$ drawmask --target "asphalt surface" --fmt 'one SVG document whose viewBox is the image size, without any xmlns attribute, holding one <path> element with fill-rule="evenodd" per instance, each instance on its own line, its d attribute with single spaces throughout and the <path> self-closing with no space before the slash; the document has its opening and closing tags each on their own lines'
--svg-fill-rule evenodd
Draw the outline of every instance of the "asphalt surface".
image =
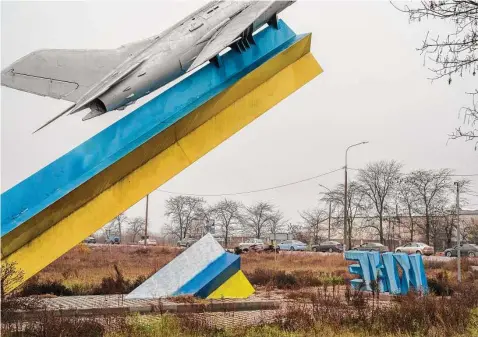
<svg viewBox="0 0 478 337">
<path fill-rule="evenodd" d="M 324 256 L 343 254 L 343 253 L 314 252 L 312 251 L 287 251 L 281 250 L 279 254 L 305 254 L 309 255 L 314 254 L 318 254 Z M 450 261 L 457 258 L 455 257 L 449 257 L 437 255 L 427 256 L 423 255 L 423 260 L 442 262 Z M 97 243 L 93 244 L 86 244 L 87 246 L 94 247 L 99 247 L 112 246 L 111 244 L 101 243 Z M 130 244 L 121 244 L 116 246 L 129 247 L 144 247 L 144 245 L 138 244 L 128 243 Z M 169 246 L 164 246 L 173 249 L 184 249 L 187 247 Z M 272 252 L 260 252 L 266 254 L 272 254 Z M 148 245 L 149 248 L 154 245 Z M 159 246 L 161 245 L 156 245 Z M 248 253 L 243 253 L 246 254 Z"/>
</svg>

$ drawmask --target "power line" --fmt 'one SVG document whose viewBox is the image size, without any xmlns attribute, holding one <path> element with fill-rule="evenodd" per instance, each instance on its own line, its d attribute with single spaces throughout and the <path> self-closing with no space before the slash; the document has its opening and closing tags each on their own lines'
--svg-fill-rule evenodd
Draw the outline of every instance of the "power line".
<svg viewBox="0 0 478 337">
<path fill-rule="evenodd" d="M 183 193 L 158 189 L 156 190 L 165 193 L 180 195 L 192 196 L 203 197 L 211 197 L 230 196 L 248 194 L 262 192 L 276 189 L 286 187 L 297 184 L 312 180 L 326 175 L 339 171 L 343 169 L 343 167 L 318 175 L 289 183 L 274 186 L 261 189 L 230 193 L 208 194 L 203 194 Z M 478 172 L 477 174 L 454 174 L 449 176 L 458 176 L 462 177 L 469 176 L 478 176 Z M 361 169 L 351 168 L 347 169 L 359 171 Z M 476 196 L 478 195 L 470 194 Z"/>
<path fill-rule="evenodd" d="M 451 174 L 448 176 L 455 177 L 469 177 L 478 176 L 478 173 L 474 173 L 472 174 Z M 349 170 L 359 171 L 362 169 L 352 168 L 348 167 Z"/>
<path fill-rule="evenodd" d="M 343 170 L 342 166 L 341 168 L 336 169 L 322 174 L 307 178 L 292 182 L 284 184 L 261 189 L 245 191 L 241 192 L 230 193 L 210 194 L 197 194 L 183 193 L 168 191 L 160 189 L 156 190 L 158 191 L 171 194 L 202 197 L 211 197 L 230 196 L 246 194 L 254 193 L 272 190 L 289 186 L 301 183 L 325 176 L 332 173 Z"/>
</svg>

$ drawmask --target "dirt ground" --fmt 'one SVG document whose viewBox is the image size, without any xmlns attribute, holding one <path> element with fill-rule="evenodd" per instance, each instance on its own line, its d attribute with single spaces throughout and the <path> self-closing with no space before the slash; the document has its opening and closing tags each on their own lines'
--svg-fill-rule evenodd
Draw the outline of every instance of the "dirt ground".
<svg viewBox="0 0 478 337">
<path fill-rule="evenodd" d="M 126 279 L 134 279 L 140 276 L 147 276 L 158 270 L 180 254 L 182 250 L 176 247 L 152 246 L 145 247 L 139 246 L 99 245 L 82 245 L 77 246 L 47 267 L 38 274 L 39 280 L 54 280 L 59 281 L 66 285 L 78 283 L 85 284 L 95 284 L 100 283 L 103 277 L 114 276 L 114 264 L 118 266 Z M 339 276 L 346 276 L 348 262 L 344 260 L 341 254 L 326 255 L 321 253 L 303 252 L 282 252 L 278 254 L 268 253 L 249 253 L 241 255 L 241 269 L 248 274 L 258 269 L 265 269 L 282 270 L 286 272 L 295 271 L 308 271 L 333 274 Z"/>
</svg>

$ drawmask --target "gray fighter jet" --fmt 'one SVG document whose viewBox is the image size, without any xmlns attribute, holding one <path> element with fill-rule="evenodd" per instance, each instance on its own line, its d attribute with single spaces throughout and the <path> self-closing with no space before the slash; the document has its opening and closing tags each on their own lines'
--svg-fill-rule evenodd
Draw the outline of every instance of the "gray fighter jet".
<svg viewBox="0 0 478 337">
<path fill-rule="evenodd" d="M 253 32 L 265 24 L 277 27 L 277 14 L 296 1 L 212 1 L 162 33 L 148 39 L 124 45 L 116 49 L 104 50 L 76 50 L 46 49 L 33 52 L 20 59 L 2 71 L 1 85 L 35 94 L 70 101 L 74 104 L 39 128 L 36 132 L 66 113 L 71 114 L 87 108 L 91 110 L 82 120 L 86 120 L 113 110 L 122 109 L 144 96 L 208 61 L 219 67 L 221 66 L 219 53 L 229 47 L 241 53 L 254 44 Z"/>
</svg>

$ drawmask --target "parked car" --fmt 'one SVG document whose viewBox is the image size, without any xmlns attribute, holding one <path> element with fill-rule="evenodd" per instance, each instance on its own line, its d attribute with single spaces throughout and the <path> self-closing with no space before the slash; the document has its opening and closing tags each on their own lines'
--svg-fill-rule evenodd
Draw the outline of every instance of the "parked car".
<svg viewBox="0 0 478 337">
<path fill-rule="evenodd" d="M 307 246 L 308 245 L 304 243 L 296 240 L 287 240 L 280 243 L 279 243 L 278 247 L 280 250 L 301 251 L 305 251 Z"/>
<path fill-rule="evenodd" d="M 414 253 L 425 255 L 433 255 L 434 253 L 434 248 L 424 243 L 418 242 L 411 242 L 396 248 L 395 251 L 396 253 L 402 252 L 410 254 L 416 254 Z"/>
<path fill-rule="evenodd" d="M 316 245 L 312 245 L 311 250 L 317 252 L 343 252 L 343 245 L 340 243 L 336 241 L 326 241 Z"/>
<path fill-rule="evenodd" d="M 358 246 L 353 247 L 352 250 L 367 251 L 372 251 L 387 252 L 389 251 L 388 247 L 385 246 L 379 243 L 375 243 L 371 242 L 369 243 L 364 243 Z"/>
<path fill-rule="evenodd" d="M 148 239 L 150 238 L 146 239 L 146 245 L 157 245 L 157 241 L 154 239 Z M 145 240 L 143 239 L 139 241 L 138 242 L 139 245 L 143 245 L 145 244 Z"/>
<path fill-rule="evenodd" d="M 196 239 L 188 238 L 186 240 L 186 238 L 177 242 L 177 246 L 181 247 L 185 247 L 187 248 L 189 247 L 197 241 Z"/>
<path fill-rule="evenodd" d="M 462 256 L 466 256 L 473 257 L 478 256 L 478 245 L 472 244 L 463 244 L 461 245 L 460 246 L 460 255 Z M 449 248 L 444 251 L 444 255 L 448 257 L 457 256 L 457 247 L 459 246 L 454 246 L 453 248 Z"/>
<path fill-rule="evenodd" d="M 261 252 L 265 250 L 265 245 L 258 243 L 256 244 L 252 244 L 254 245 L 249 246 L 248 251 L 253 252 Z"/>
<path fill-rule="evenodd" d="M 83 241 L 84 243 L 89 244 L 94 244 L 96 243 L 96 239 L 95 238 L 90 236 L 91 237 L 88 237 L 84 240 Z"/>
<path fill-rule="evenodd" d="M 110 237 L 105 240 L 106 245 L 107 244 L 120 244 L 121 241 L 119 237 Z"/>
<path fill-rule="evenodd" d="M 263 249 L 264 247 L 264 243 L 262 239 L 253 238 L 239 244 L 238 248 L 244 251 L 248 250 L 251 246 L 255 245 L 257 250 L 257 246 L 262 246 Z"/>
</svg>

